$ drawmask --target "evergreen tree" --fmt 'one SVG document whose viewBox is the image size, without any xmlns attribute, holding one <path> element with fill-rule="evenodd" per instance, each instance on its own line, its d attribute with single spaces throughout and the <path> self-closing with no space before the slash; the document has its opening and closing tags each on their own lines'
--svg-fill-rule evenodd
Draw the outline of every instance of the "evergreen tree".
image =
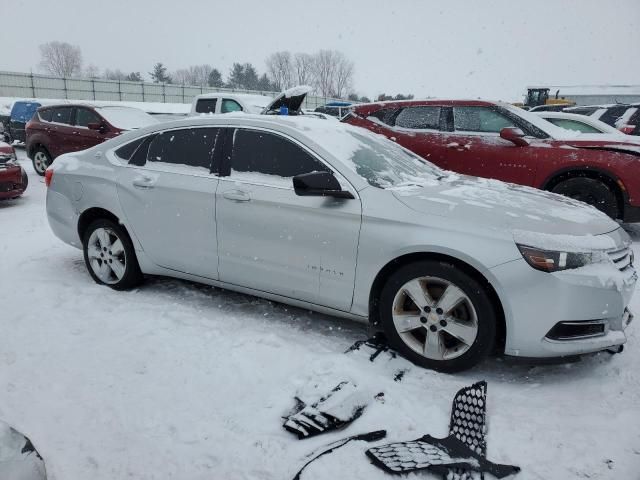
<svg viewBox="0 0 640 480">
<path fill-rule="evenodd" d="M 244 72 L 244 66 L 238 63 L 234 63 L 229 74 L 227 84 L 228 88 L 243 88 Z"/>
<path fill-rule="evenodd" d="M 129 81 L 142 82 L 143 80 L 141 75 L 140 72 L 132 72 L 126 76 L 125 79 L 125 80 Z"/>
<path fill-rule="evenodd" d="M 214 68 L 210 73 L 208 79 L 208 86 L 213 87 L 224 87 L 224 82 L 222 78 L 222 75 L 220 71 Z"/>
<path fill-rule="evenodd" d="M 171 83 L 171 79 L 167 72 L 167 68 L 160 61 L 153 66 L 153 71 L 149 73 L 154 83 Z"/>
</svg>

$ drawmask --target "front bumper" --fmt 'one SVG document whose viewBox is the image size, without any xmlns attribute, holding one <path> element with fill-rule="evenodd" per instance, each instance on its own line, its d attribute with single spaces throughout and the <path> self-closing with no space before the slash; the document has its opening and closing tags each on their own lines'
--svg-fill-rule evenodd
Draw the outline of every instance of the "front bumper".
<svg viewBox="0 0 640 480">
<path fill-rule="evenodd" d="M 634 316 L 627 308 L 635 288 L 637 275 L 632 266 L 621 272 L 613 262 L 594 265 L 579 269 L 553 273 L 547 273 L 535 270 L 523 260 L 519 259 L 493 268 L 492 272 L 500 282 L 501 290 L 500 294 L 505 312 L 506 327 L 505 354 L 515 356 L 541 358 L 572 356 L 600 351 L 621 345 L 626 342 L 625 330 Z M 600 324 L 603 328 L 593 329 L 594 324 Z"/>
</svg>

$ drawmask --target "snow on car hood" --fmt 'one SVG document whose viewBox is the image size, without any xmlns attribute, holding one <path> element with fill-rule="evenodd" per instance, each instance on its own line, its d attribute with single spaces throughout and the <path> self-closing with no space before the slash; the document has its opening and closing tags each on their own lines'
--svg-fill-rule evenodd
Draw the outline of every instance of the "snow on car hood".
<svg viewBox="0 0 640 480">
<path fill-rule="evenodd" d="M 398 200 L 410 208 L 423 213 L 454 218 L 464 222 L 471 222 L 485 226 L 502 229 L 564 235 L 597 235 L 612 232 L 620 226 L 604 214 L 593 207 L 566 197 L 535 189 L 488 179 L 456 175 L 452 174 L 442 179 L 436 184 L 431 183 L 424 186 L 396 190 L 392 192 Z"/>
</svg>

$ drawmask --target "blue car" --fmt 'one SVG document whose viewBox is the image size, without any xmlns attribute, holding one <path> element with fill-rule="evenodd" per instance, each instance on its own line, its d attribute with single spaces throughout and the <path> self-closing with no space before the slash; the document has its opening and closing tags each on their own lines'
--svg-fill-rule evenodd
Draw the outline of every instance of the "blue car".
<svg viewBox="0 0 640 480">
<path fill-rule="evenodd" d="M 21 101 L 23 100 L 14 102 L 5 130 L 5 138 L 8 143 L 11 143 L 16 140 L 20 142 L 24 143 L 26 139 L 25 127 L 26 123 L 30 120 L 36 111 L 41 105 L 41 103 L 34 101 Z"/>
</svg>

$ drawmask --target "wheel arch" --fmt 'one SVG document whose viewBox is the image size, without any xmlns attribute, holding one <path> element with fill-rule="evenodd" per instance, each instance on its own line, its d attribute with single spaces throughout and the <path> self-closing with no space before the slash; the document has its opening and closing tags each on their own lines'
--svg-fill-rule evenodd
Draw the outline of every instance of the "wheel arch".
<svg viewBox="0 0 640 480">
<path fill-rule="evenodd" d="M 542 184 L 540 188 L 544 190 L 550 191 L 561 182 L 569 179 L 583 177 L 601 181 L 611 189 L 616 196 L 619 214 L 622 216 L 624 213 L 624 206 L 627 200 L 628 194 L 621 180 L 613 173 L 604 169 L 596 167 L 584 166 L 586 167 L 570 167 L 555 172 L 548 177 Z"/>
<path fill-rule="evenodd" d="M 386 281 L 392 273 L 403 266 L 417 261 L 428 260 L 438 260 L 450 263 L 454 265 L 476 280 L 484 287 L 489 299 L 494 307 L 497 315 L 496 350 L 504 352 L 507 328 L 506 315 L 502 300 L 492 282 L 481 272 L 477 268 L 466 262 L 455 257 L 446 254 L 433 252 L 414 252 L 399 256 L 390 261 L 379 271 L 374 280 L 370 291 L 369 302 L 369 324 L 375 330 L 381 330 L 377 307 L 382 290 Z"/>
<path fill-rule="evenodd" d="M 78 235 L 81 241 L 83 240 L 85 232 L 90 224 L 94 221 L 100 219 L 107 219 L 116 223 L 122 227 L 131 239 L 131 236 L 127 229 L 116 215 L 105 209 L 98 207 L 92 207 L 83 211 L 81 215 L 79 216 L 77 225 Z"/>
</svg>

